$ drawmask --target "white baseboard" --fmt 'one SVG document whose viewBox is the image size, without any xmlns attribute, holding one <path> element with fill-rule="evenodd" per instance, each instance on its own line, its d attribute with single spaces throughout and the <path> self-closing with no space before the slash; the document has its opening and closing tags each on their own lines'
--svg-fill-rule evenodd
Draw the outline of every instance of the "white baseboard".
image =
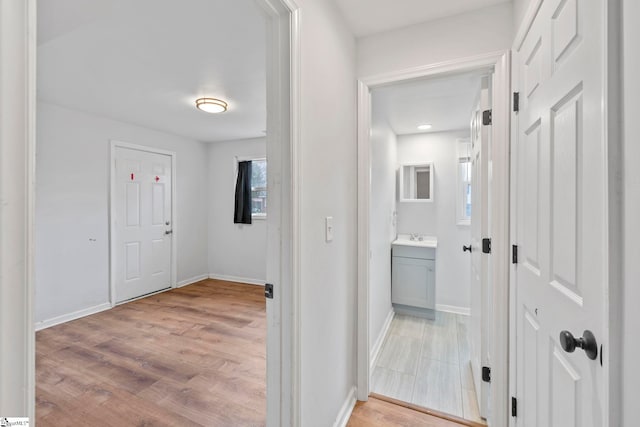
<svg viewBox="0 0 640 427">
<path fill-rule="evenodd" d="M 469 316 L 470 314 L 470 308 L 468 307 L 463 307 L 455 306 L 440 304 L 436 304 L 436 310 L 439 311 Z"/>
<path fill-rule="evenodd" d="M 66 314 L 42 321 L 35 324 L 35 330 L 38 331 L 57 325 L 74 320 L 87 316 L 101 312 L 112 308 L 111 303 L 107 302 L 91 307 Z"/>
<path fill-rule="evenodd" d="M 209 278 L 209 277 L 208 273 L 204 275 L 194 276 L 194 277 L 184 280 L 178 282 L 176 286 L 176 288 L 178 288 L 192 284 Z"/>
<path fill-rule="evenodd" d="M 391 308 L 380 332 L 370 352 L 370 376 L 372 373 L 381 349 L 385 338 L 390 327 L 393 319 L 395 315 L 395 311 Z"/>
<path fill-rule="evenodd" d="M 346 427 L 356 403 L 356 387 L 354 386 L 349 392 L 345 401 L 339 412 L 333 425 L 335 427 Z"/>
<path fill-rule="evenodd" d="M 266 280 L 257 279 L 253 278 L 247 278 L 234 276 L 222 275 L 210 273 L 208 278 L 213 279 L 227 281 L 248 284 L 262 286 L 264 286 Z"/>
</svg>

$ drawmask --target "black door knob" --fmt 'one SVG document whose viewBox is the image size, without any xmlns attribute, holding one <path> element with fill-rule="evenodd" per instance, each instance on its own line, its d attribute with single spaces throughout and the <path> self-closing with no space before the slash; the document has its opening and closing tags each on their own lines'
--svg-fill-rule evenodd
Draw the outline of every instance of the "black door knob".
<svg viewBox="0 0 640 427">
<path fill-rule="evenodd" d="M 463 252 L 466 252 L 467 251 L 471 253 L 472 251 L 472 247 L 471 245 L 467 246 L 464 246 L 463 244 Z"/>
<path fill-rule="evenodd" d="M 594 335 L 590 330 L 585 330 L 582 337 L 575 338 L 571 332 L 564 330 L 560 332 L 560 343 L 564 351 L 571 353 L 574 352 L 576 348 L 580 348 L 584 350 L 588 358 L 594 361 L 597 357 L 598 353 L 597 343 Z"/>
</svg>

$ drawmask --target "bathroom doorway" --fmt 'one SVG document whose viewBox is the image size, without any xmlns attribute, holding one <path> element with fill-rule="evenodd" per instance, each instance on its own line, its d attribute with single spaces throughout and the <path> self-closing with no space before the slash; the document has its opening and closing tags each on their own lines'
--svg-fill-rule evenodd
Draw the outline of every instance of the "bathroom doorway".
<svg viewBox="0 0 640 427">
<path fill-rule="evenodd" d="M 359 360 L 359 388 L 367 380 L 366 389 L 377 397 L 472 425 L 486 425 L 492 405 L 490 397 L 490 359 L 495 347 L 491 340 L 495 318 L 492 308 L 495 304 L 492 290 L 489 232 L 491 223 L 490 166 L 492 151 L 494 81 L 499 78 L 495 65 L 489 64 L 412 79 L 370 84 L 366 89 L 371 101 L 367 117 L 360 113 L 361 125 L 367 120 L 370 135 L 363 146 L 363 126 L 360 135 L 360 166 L 368 170 L 370 178 L 366 196 L 360 198 L 361 215 L 366 208 L 366 227 L 360 227 L 360 244 L 367 247 L 366 266 L 361 258 L 360 281 L 361 305 L 366 293 L 366 316 L 360 311 L 360 333 L 366 327 L 366 339 L 359 333 L 361 349 L 367 356 L 367 367 Z M 506 376 L 507 364 L 498 369 Z"/>
</svg>

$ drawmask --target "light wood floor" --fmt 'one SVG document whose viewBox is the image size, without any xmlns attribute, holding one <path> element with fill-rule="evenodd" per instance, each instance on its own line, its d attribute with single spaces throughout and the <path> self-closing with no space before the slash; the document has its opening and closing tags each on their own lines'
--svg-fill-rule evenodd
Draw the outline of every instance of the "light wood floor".
<svg viewBox="0 0 640 427">
<path fill-rule="evenodd" d="M 38 426 L 260 426 L 265 425 L 266 385 L 266 328 L 264 295 L 262 287 L 211 280 L 206 280 L 195 284 L 118 306 L 111 310 L 43 330 L 36 334 L 36 417 Z"/>
<path fill-rule="evenodd" d="M 470 365 L 468 330 L 468 317 L 442 312 L 436 312 L 436 320 L 431 320 L 407 315 L 395 315 L 372 374 L 372 392 L 472 421 L 483 422 L 479 414 Z"/>
<path fill-rule="evenodd" d="M 371 396 L 367 402 L 357 402 L 347 426 L 352 427 L 438 427 L 457 427 L 469 425 L 447 420 L 379 399 Z"/>
</svg>

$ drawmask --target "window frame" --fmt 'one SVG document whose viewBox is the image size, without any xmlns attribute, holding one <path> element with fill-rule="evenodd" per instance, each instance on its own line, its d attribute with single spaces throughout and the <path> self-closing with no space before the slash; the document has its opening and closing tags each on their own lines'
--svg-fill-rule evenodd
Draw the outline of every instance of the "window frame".
<svg viewBox="0 0 640 427">
<path fill-rule="evenodd" d="M 258 161 L 263 161 L 268 165 L 266 156 L 249 156 L 245 157 L 235 156 L 235 177 L 233 182 L 237 181 L 238 170 L 238 166 L 239 162 L 246 161 L 251 161 L 252 163 Z M 259 220 L 267 220 L 267 213 L 256 213 L 252 212 L 251 215 L 252 219 Z M 267 195 L 266 195 L 265 199 L 268 200 L 268 181 L 267 186 L 263 187 L 254 187 L 252 184 L 251 189 L 252 193 L 255 191 L 265 191 Z M 267 182 L 268 180 L 268 171 L 267 173 Z"/>
</svg>

